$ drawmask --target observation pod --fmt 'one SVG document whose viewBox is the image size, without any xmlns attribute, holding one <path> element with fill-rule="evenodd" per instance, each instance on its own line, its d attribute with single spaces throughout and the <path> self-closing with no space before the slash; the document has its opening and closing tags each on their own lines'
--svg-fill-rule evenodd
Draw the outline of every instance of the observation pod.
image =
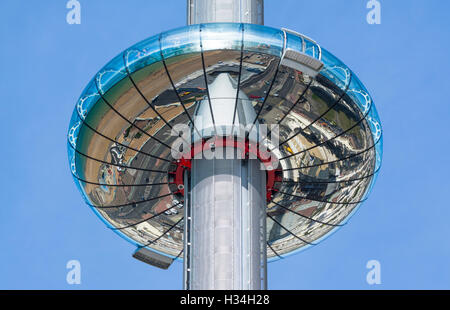
<svg viewBox="0 0 450 310">
<path fill-rule="evenodd" d="M 184 260 L 184 288 L 189 289 L 263 289 L 267 287 L 266 262 L 290 255 L 317 244 L 345 224 L 370 193 L 380 169 L 383 145 L 381 124 L 371 96 L 356 75 L 343 63 L 313 40 L 294 31 L 263 26 L 262 1 L 215 0 L 207 3 L 233 2 L 241 5 L 241 10 L 231 5 L 228 13 L 216 14 L 222 6 L 202 6 L 206 1 L 188 1 L 188 21 L 197 23 L 158 34 L 126 49 L 99 71 L 86 87 L 76 104 L 69 126 L 68 153 L 71 172 L 84 200 L 109 228 L 138 247 L 135 257 L 161 268 L 168 268 L 173 260 Z M 232 23 L 210 23 L 218 19 L 219 15 Z M 251 14 L 246 14 L 242 7 L 247 7 Z"/>
</svg>

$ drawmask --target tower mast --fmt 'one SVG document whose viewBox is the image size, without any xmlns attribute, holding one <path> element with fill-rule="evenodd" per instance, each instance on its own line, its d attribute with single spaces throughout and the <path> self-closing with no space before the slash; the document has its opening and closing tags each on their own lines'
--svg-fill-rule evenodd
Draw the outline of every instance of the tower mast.
<svg viewBox="0 0 450 310">
<path fill-rule="evenodd" d="M 247 23 L 264 25 L 264 0 L 187 0 L 187 25 L 196 24 L 218 22 Z"/>
<path fill-rule="evenodd" d="M 190 176 L 185 176 L 188 186 L 185 199 L 184 277 L 184 289 L 211 289 L 234 290 L 240 289 L 255 290 L 267 288 L 266 221 L 266 172 L 262 170 L 258 159 L 247 159 L 228 158 L 224 159 L 193 159 Z M 202 23 L 225 22 L 263 24 L 263 0 L 188 0 L 187 16 L 189 25 Z M 236 98 L 236 90 L 231 84 L 227 74 L 220 74 L 210 87 L 211 102 L 214 115 L 219 119 L 214 120 L 226 128 L 233 127 L 233 118 L 220 111 L 224 103 L 216 104 L 214 97 Z M 203 101 L 196 113 L 199 118 L 205 120 L 210 114 L 209 109 L 202 109 Z M 237 121 L 244 126 L 248 125 L 245 120 L 253 121 L 257 115 L 249 115 Z M 253 107 L 241 103 L 240 110 L 254 112 Z M 225 154 L 229 146 L 215 148 L 215 152 Z M 195 124 L 201 130 L 209 131 L 201 124 Z M 236 99 L 230 99 L 229 106 L 233 106 Z M 207 135 L 201 139 L 209 139 Z M 230 131 L 224 130 L 230 135 Z"/>
</svg>

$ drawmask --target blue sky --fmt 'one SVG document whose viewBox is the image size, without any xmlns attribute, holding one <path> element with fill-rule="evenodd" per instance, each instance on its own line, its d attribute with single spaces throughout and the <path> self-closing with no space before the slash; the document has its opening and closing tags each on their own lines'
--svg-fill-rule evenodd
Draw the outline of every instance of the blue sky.
<svg viewBox="0 0 450 310">
<path fill-rule="evenodd" d="M 381 0 L 382 18 L 380 25 L 367 25 L 366 20 L 366 0 L 322 0 L 318 1 L 266 0 L 265 25 L 289 28 L 310 36 L 342 60 L 358 75 L 374 98 L 384 129 L 384 153 L 382 170 L 369 200 L 363 204 L 350 223 L 320 245 L 294 256 L 269 264 L 269 289 L 450 289 L 450 204 L 448 199 L 450 170 L 448 121 L 450 114 L 449 90 L 450 2 L 435 0 Z M 131 259 L 133 247 L 108 229 L 83 202 L 70 176 L 66 152 L 66 135 L 70 117 L 75 103 L 84 87 L 99 69 L 122 50 L 158 32 L 185 25 L 185 0 L 150 1 L 146 0 L 82 0 L 82 25 L 67 25 L 66 20 L 66 0 L 29 1 L 19 0 L 2 0 L 0 4 L 1 117 L 0 128 L 2 162 L 0 222 L 0 289 L 180 289 L 182 282 L 182 264 L 176 263 L 166 272 Z M 67 285 L 66 280 L 66 263 L 72 259 L 80 260 L 82 285 Z M 369 286 L 366 281 L 366 263 L 373 259 L 380 261 L 382 285 Z"/>
</svg>

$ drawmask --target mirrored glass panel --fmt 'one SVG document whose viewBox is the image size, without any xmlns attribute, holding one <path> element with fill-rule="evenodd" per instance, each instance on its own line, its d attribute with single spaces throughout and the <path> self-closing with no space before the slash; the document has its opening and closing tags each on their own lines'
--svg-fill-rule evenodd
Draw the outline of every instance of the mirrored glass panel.
<svg viewBox="0 0 450 310">
<path fill-rule="evenodd" d="M 138 43 L 116 57 L 98 72 L 85 89 L 76 104 L 69 126 L 67 147 L 70 171 L 83 198 L 105 224 L 127 240 L 172 257 L 178 257 L 182 252 L 184 223 L 183 216 L 184 201 L 173 192 L 174 184 L 169 185 L 168 171 L 174 167 L 171 148 L 177 136 L 172 130 L 177 124 L 194 125 L 197 132 L 198 115 L 210 115 L 210 120 L 219 135 L 230 135 L 228 129 L 217 131 L 223 124 L 248 124 L 269 124 L 269 133 L 279 124 L 279 146 L 273 136 L 266 139 L 264 135 L 259 142 L 267 146 L 280 161 L 277 174 L 283 177 L 274 183 L 274 194 L 267 206 L 267 253 L 269 258 L 287 255 L 320 242 L 344 223 L 368 197 L 380 169 L 383 146 L 381 122 L 371 96 L 358 78 L 337 58 L 307 37 L 259 25 L 230 23 L 193 25 L 168 31 Z M 322 61 L 324 65 L 317 77 L 280 63 L 285 50 L 293 50 Z"/>
</svg>

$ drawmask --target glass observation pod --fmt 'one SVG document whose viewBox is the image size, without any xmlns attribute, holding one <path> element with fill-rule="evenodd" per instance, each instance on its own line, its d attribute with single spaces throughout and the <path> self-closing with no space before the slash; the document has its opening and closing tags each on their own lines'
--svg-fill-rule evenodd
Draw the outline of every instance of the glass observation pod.
<svg viewBox="0 0 450 310">
<path fill-rule="evenodd" d="M 297 252 L 320 242 L 346 223 L 370 193 L 380 168 L 383 148 L 381 124 L 371 96 L 356 75 L 341 61 L 307 37 L 289 30 L 251 24 L 225 23 L 212 23 L 187 26 L 159 34 L 136 44 L 117 56 L 95 75 L 83 92 L 76 105 L 70 123 L 68 135 L 68 153 L 71 172 L 84 200 L 108 227 L 139 248 L 145 248 L 171 259 L 182 259 L 184 226 L 183 205 L 179 187 L 173 186 L 172 176 L 174 159 L 171 152 L 172 145 L 179 137 L 170 133 L 177 124 L 192 124 L 201 102 L 221 102 L 225 105 L 245 105 L 253 108 L 254 124 L 274 124 L 279 126 L 279 144 L 267 136 L 262 141 L 278 159 L 279 165 L 267 202 L 267 258 L 272 260 Z M 223 98 L 223 94 L 214 90 L 218 81 L 235 90 L 233 97 Z M 212 121 L 220 119 L 220 115 L 211 115 Z M 192 140 L 198 128 L 193 128 Z"/>
</svg>

